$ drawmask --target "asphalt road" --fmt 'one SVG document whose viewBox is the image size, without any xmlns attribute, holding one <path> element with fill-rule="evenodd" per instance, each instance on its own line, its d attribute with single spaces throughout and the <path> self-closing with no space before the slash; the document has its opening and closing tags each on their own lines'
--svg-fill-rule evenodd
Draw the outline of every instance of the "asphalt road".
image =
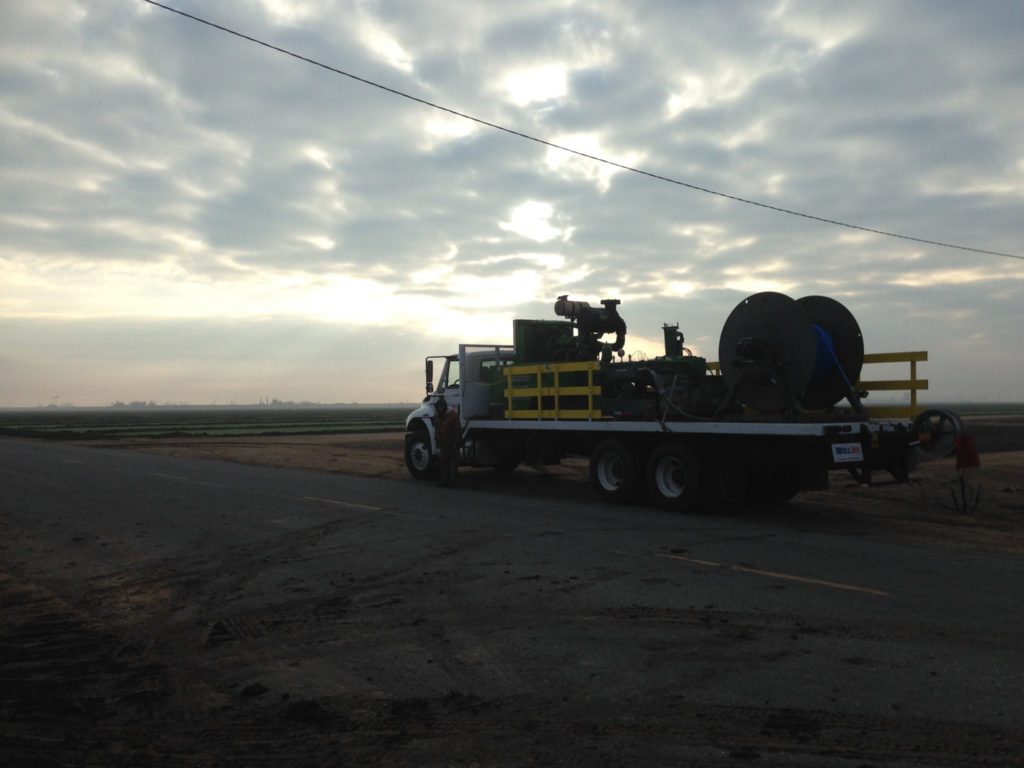
<svg viewBox="0 0 1024 768">
<path fill-rule="evenodd" d="M 1016 556 L 913 546 L 811 514 L 738 513 L 680 516 L 654 509 L 437 487 L 427 484 L 179 459 L 0 437 L 0 747 L 7 764 L 170 765 L 272 764 L 621 765 L 1019 765 L 1024 749 L 1024 567 Z"/>
</svg>

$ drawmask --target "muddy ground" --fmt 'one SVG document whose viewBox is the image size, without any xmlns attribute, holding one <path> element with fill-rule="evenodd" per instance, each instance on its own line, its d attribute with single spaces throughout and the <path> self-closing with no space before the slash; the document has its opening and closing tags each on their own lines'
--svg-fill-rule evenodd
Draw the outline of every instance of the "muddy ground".
<svg viewBox="0 0 1024 768">
<path fill-rule="evenodd" d="M 250 678 L 251 670 L 268 667 L 271 653 L 289 654 L 279 667 L 300 670 L 319 659 L 325 635 L 356 624 L 363 611 L 377 611 L 373 626 L 386 637 L 396 599 L 375 589 L 346 603 L 324 597 L 316 580 L 292 583 L 294 613 L 243 613 L 219 620 L 174 619 L 206 628 L 188 635 L 213 667 L 168 662 L 180 637 L 153 628 L 183 629 L 167 618 L 177 607 L 168 584 L 201 591 L 205 583 L 218 584 L 251 555 L 239 544 L 238 564 L 204 556 L 165 572 L 108 570 L 102 557 L 81 577 L 88 588 L 78 601 L 50 586 L 70 577 L 55 570 L 84 567 L 64 560 L 83 544 L 79 533 L 57 548 L 44 532 L 4 530 L 0 551 L 0 765 L 265 765 L 362 764 L 403 765 L 637 764 L 624 756 L 648 753 L 643 765 L 679 764 L 664 744 L 687 743 L 710 764 L 814 765 L 815 753 L 832 765 L 1012 765 L 1024 742 L 1021 730 L 952 722 L 944 734 L 935 720 L 907 717 L 856 717 L 829 710 L 675 704 L 671 713 L 638 696 L 635 719 L 577 720 L 573 702 L 551 698 L 547 715 L 512 700 L 491 702 L 470 689 L 453 688 L 438 698 L 292 697 L 268 677 Z M 966 477 L 970 510 L 959 509 L 960 477 L 952 458 L 921 465 L 911 485 L 878 484 L 867 489 L 836 472 L 832 491 L 801 494 L 793 504 L 770 511 L 781 520 L 840 525 L 843 530 L 926 547 L 982 553 L 1024 554 L 1024 419 L 973 421 L 983 464 Z M 137 440 L 97 443 L 99 450 L 136 452 L 386 478 L 417 488 L 404 467 L 401 432 L 373 435 Z M 503 473 L 473 469 L 461 472 L 461 486 L 500 496 L 580 501 L 592 498 L 585 461 L 570 461 L 559 467 Z M 693 643 L 716 660 L 725 642 L 747 647 L 761 634 L 775 632 L 759 617 L 727 615 L 710 605 L 677 613 L 627 615 L 628 623 L 718 633 Z M 872 627 L 809 629 L 797 621 L 793 643 L 836 634 L 838 643 L 875 641 Z M 324 533 L 297 531 L 259 562 L 269 564 L 305 555 Z M 451 638 L 433 638 L 430 619 L 396 622 L 395 638 L 426 636 L 441 649 Z M 848 654 L 841 663 L 857 672 L 878 662 Z M 465 574 L 444 570 L 445 587 L 454 591 Z M 619 745 L 617 753 L 579 752 L 607 742 Z M 242 672 L 240 646 L 255 647 Z M 562 740 L 578 748 L 574 758 L 567 759 Z M 450 753 L 433 750 L 440 732 Z M 304 685 L 316 689 L 315 664 Z M 224 586 L 224 601 L 240 599 Z M 266 638 L 280 635 L 284 641 L 272 646 Z M 190 701 L 187 709 L 167 702 Z M 522 753 L 505 751 L 514 742 Z"/>
</svg>

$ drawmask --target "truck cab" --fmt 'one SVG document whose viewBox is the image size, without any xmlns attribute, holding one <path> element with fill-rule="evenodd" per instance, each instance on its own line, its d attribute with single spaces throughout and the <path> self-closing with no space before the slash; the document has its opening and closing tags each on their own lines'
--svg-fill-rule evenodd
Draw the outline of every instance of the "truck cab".
<svg viewBox="0 0 1024 768">
<path fill-rule="evenodd" d="M 421 405 L 406 418 L 405 460 L 412 476 L 423 479 L 437 475 L 438 445 L 435 424 L 439 401 L 443 398 L 448 408 L 457 412 L 464 431 L 470 419 L 500 416 L 491 412 L 492 389 L 503 384 L 502 368 L 514 362 L 514 348 L 509 345 L 471 345 L 461 344 L 458 353 L 441 356 L 430 356 L 425 359 L 425 377 L 426 395 Z M 462 462 L 476 466 L 490 466 L 502 464 L 501 457 L 488 456 L 486 450 L 479 451 L 475 445 L 470 455 L 463 451 Z"/>
</svg>

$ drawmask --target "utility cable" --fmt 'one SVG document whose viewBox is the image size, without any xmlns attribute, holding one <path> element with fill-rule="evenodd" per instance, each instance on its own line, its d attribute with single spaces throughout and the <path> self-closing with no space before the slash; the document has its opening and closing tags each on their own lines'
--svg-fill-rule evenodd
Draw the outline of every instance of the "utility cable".
<svg viewBox="0 0 1024 768">
<path fill-rule="evenodd" d="M 1024 255 L 989 250 L 906 235 L 845 222 L 781 207 L 725 193 L 624 164 L 549 141 L 427 100 L 340 69 L 205 19 L 163 4 L 154 0 L 141 0 L 148 4 L 288 56 L 386 92 L 495 130 L 625 171 L 718 197 L 776 212 L 845 228 L 903 240 L 981 254 L 1024 260 Z"/>
</svg>

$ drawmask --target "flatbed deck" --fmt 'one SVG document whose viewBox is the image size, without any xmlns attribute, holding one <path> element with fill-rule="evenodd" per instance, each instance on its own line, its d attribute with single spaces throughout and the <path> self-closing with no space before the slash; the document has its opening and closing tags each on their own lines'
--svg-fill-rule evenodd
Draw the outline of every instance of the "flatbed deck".
<svg viewBox="0 0 1024 768">
<path fill-rule="evenodd" d="M 464 434 L 469 435 L 476 431 L 587 432 L 629 433 L 633 434 L 730 435 L 813 437 L 860 434 L 866 428 L 869 433 L 905 430 L 910 423 L 886 420 L 858 421 L 798 422 L 720 420 L 680 421 L 635 420 L 467 419 L 464 425 Z"/>
</svg>

